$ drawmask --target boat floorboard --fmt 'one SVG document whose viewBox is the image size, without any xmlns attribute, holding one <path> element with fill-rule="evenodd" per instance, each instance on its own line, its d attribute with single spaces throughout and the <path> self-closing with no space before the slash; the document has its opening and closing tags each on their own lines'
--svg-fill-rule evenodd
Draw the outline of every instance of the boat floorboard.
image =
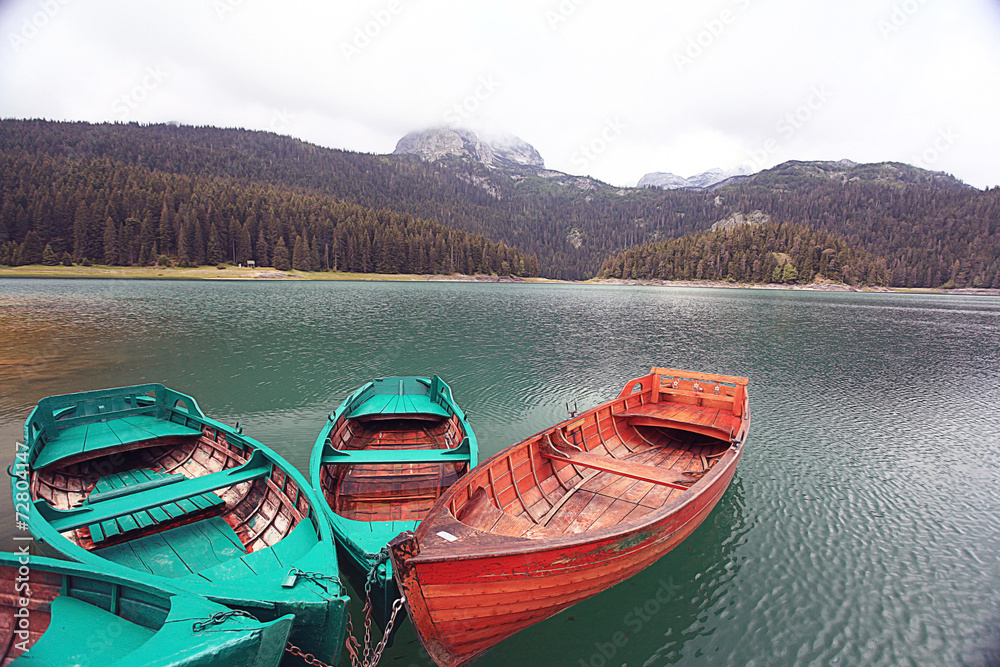
<svg viewBox="0 0 1000 667">
<path fill-rule="evenodd" d="M 612 472 L 600 472 L 589 477 L 578 488 L 567 491 L 569 497 L 560 500 L 561 505 L 544 524 L 546 534 L 553 532 L 572 534 L 598 529 L 638 519 L 675 498 L 685 491 L 646 481 L 623 476 Z M 618 448 L 613 448 L 620 458 L 629 462 L 677 472 L 702 472 L 708 469 L 702 455 L 704 448 L 699 444 L 655 444 L 644 443 L 629 455 Z M 539 502 L 531 506 L 536 516 L 549 507 L 548 503 Z M 481 530 L 498 532 L 494 526 L 498 519 L 494 515 L 494 521 L 488 526 L 475 525 Z M 522 511 L 516 518 L 520 521 L 532 521 L 530 514 Z M 528 527 L 519 524 L 516 536 L 527 535 Z M 470 512 L 470 518 L 478 518 L 479 512 Z M 569 463 L 565 468 L 574 469 Z M 470 523 L 463 517 L 463 522 Z"/>
<path fill-rule="evenodd" d="M 180 578 L 241 557 L 245 554 L 241 542 L 231 527 L 220 517 L 213 517 L 109 547 L 96 551 L 103 557 L 131 568 L 170 578 Z"/>
</svg>

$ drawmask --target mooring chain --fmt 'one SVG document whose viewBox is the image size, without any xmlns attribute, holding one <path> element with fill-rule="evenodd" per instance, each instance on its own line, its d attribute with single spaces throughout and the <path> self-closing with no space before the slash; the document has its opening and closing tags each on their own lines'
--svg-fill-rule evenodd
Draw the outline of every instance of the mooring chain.
<svg viewBox="0 0 1000 667">
<path fill-rule="evenodd" d="M 221 624 L 230 618 L 235 617 L 246 617 L 257 620 L 256 617 L 249 613 L 241 610 L 230 610 L 230 611 L 214 613 L 212 616 L 204 620 L 193 623 L 192 627 L 192 631 L 196 633 L 201 632 L 212 626 Z"/>
<path fill-rule="evenodd" d="M 381 641 L 373 647 L 371 633 L 373 605 L 371 599 L 371 589 L 378 577 L 378 571 L 381 566 L 388 562 L 389 558 L 388 548 L 384 546 L 374 560 L 366 578 L 364 611 L 365 615 L 365 629 L 363 646 L 354 636 L 353 623 L 350 614 L 348 614 L 346 648 L 350 656 L 352 667 L 375 667 L 379 661 L 392 633 L 392 629 L 399 612 L 405 604 L 405 597 L 401 597 L 393 603 L 390 617 L 386 625 Z M 361 657 L 357 654 L 361 649 Z"/>
<path fill-rule="evenodd" d="M 333 667 L 316 658 L 313 654 L 308 653 L 304 653 L 301 649 L 290 642 L 288 642 L 285 647 L 285 651 L 293 655 L 301 658 L 305 663 L 314 667 Z"/>
<path fill-rule="evenodd" d="M 336 583 L 338 587 L 338 594 L 342 595 L 346 594 L 346 590 L 337 576 L 327 575 L 321 573 L 306 571 L 293 567 L 289 571 L 285 579 L 281 584 L 283 588 L 291 588 L 295 586 L 299 578 L 301 578 L 312 581 L 322 588 L 327 593 L 332 595 L 329 589 L 323 584 L 323 581 L 328 581 Z"/>
</svg>

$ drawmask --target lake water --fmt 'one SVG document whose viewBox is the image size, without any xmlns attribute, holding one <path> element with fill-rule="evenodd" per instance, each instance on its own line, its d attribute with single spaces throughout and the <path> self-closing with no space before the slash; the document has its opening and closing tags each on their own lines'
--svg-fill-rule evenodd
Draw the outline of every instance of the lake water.
<svg viewBox="0 0 1000 667">
<path fill-rule="evenodd" d="M 375 376 L 437 373 L 449 382 L 479 435 L 484 457 L 565 417 L 567 403 L 585 409 L 617 395 L 626 380 L 646 374 L 652 365 L 748 376 L 753 424 L 742 464 L 729 491 L 703 526 L 672 553 L 638 576 L 521 633 L 490 651 L 477 665 L 799 665 L 988 665 L 1000 662 L 1000 342 L 999 298 L 742 290 L 447 283 L 73 281 L 0 279 L 0 430 L 6 467 L 27 412 L 44 395 L 154 381 L 194 395 L 209 416 L 244 424 L 247 433 L 271 445 L 304 471 L 312 442 L 327 415 L 352 389 Z M 407 667 L 430 664 L 406 623 L 382 663 Z M 9 550 L 14 529 L 9 494 L 0 495 L 0 538 Z"/>
</svg>

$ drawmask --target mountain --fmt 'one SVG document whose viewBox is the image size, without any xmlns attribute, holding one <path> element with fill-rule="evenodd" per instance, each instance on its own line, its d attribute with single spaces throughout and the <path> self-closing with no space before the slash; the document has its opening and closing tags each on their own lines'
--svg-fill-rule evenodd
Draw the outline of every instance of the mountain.
<svg viewBox="0 0 1000 667">
<path fill-rule="evenodd" d="M 701 189 L 709 187 L 733 177 L 746 175 L 752 173 L 744 166 L 726 171 L 716 168 L 685 178 L 666 172 L 655 172 L 646 174 L 639 181 L 636 187 L 643 188 L 653 187 L 664 189 Z"/>
<path fill-rule="evenodd" d="M 716 222 L 759 211 L 774 223 L 800 225 L 841 239 L 851 248 L 884 261 L 891 285 L 920 287 L 992 285 L 1000 276 L 1000 188 L 978 191 L 949 176 L 897 163 L 789 162 L 753 175 L 735 176 L 706 189 L 619 188 L 591 179 L 526 165 L 498 168 L 497 145 L 487 142 L 494 164 L 449 152 L 433 162 L 411 153 L 376 155 L 324 148 L 285 136 L 245 130 L 163 125 L 67 123 L 31 120 L 0 120 L 0 155 L 27 162 L 54 158 L 64 166 L 107 163 L 109 175 L 129 166 L 190 178 L 218 178 L 242 193 L 264 188 L 329 198 L 373 211 L 391 211 L 484 237 L 537 257 L 542 276 L 576 280 L 598 275 L 605 260 L 626 249 L 706 231 Z M 69 177 L 51 183 L 59 195 L 50 211 L 22 193 L 18 178 L 5 174 L 0 164 L 0 235 L 20 244 L 33 227 L 42 237 L 74 217 L 65 200 L 80 196 L 97 201 L 92 193 L 79 194 L 81 186 Z M 112 212 L 122 222 L 131 215 L 128 207 L 115 205 Z M 519 164 L 508 152 L 505 164 Z"/>
<path fill-rule="evenodd" d="M 485 139 L 470 130 L 455 128 L 433 128 L 427 130 L 409 133 L 399 140 L 393 154 L 398 155 L 408 154 L 415 155 L 426 161 L 437 162 L 449 156 L 480 163 L 491 169 L 511 170 L 518 172 L 525 170 L 537 172 L 544 169 L 544 160 L 535 148 L 518 137 L 511 135 L 502 135 Z"/>
<path fill-rule="evenodd" d="M 861 164 L 845 159 L 837 161 L 789 161 L 755 174 L 745 175 L 733 175 L 717 182 L 715 186 L 747 185 L 781 190 L 794 189 L 829 183 L 882 185 L 900 188 L 908 186 L 915 186 L 939 189 L 974 189 L 951 175 L 941 172 L 934 172 L 898 162 L 888 162 Z"/>
</svg>

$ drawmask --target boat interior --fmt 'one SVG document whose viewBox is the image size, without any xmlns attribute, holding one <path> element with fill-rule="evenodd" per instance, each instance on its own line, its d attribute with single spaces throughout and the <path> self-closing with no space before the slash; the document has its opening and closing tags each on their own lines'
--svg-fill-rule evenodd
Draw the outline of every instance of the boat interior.
<svg viewBox="0 0 1000 667">
<path fill-rule="evenodd" d="M 170 600 L 141 594 L 127 587 L 84 577 L 58 574 L 29 566 L 25 579 L 30 588 L 30 596 L 18 588 L 18 568 L 12 565 L 0 565 L 0 667 L 7 667 L 30 648 L 33 664 L 65 664 L 74 646 L 86 648 L 86 657 L 97 664 L 114 662 L 147 641 L 161 627 L 170 610 Z M 59 628 L 59 633 L 45 634 L 50 625 Z"/>
<path fill-rule="evenodd" d="M 706 392 L 698 382 L 689 381 L 676 384 L 652 401 L 652 388 L 636 385 L 636 390 L 533 437 L 506 455 L 480 466 L 461 482 L 463 489 L 453 497 L 448 507 L 454 518 L 472 529 L 513 538 L 533 539 L 581 533 L 640 520 L 683 495 L 729 451 L 742 419 L 734 413 L 734 404 L 743 400 L 742 388 L 717 384 Z"/>
<path fill-rule="evenodd" d="M 58 431 L 57 449 L 61 458 L 31 472 L 31 496 L 36 508 L 57 531 L 78 545 L 117 563 L 162 576 L 181 577 L 205 572 L 218 565 L 255 572 L 245 557 L 272 547 L 288 537 L 310 511 L 306 496 L 300 494 L 297 484 L 260 451 L 233 434 L 173 412 L 169 421 L 135 414 L 116 417 L 113 409 L 103 420 L 83 420 Z M 309 546 L 307 532 L 300 531 L 298 554 Z M 73 420 L 74 411 L 67 410 L 55 418 Z M 50 444 L 43 443 L 35 463 L 45 455 Z"/>
<path fill-rule="evenodd" d="M 468 462 L 427 463 L 391 462 L 387 463 L 356 465 L 324 464 L 319 475 L 324 498 L 338 515 L 357 521 L 420 521 L 444 491 L 468 471 Z M 328 443 L 341 450 L 391 451 L 406 450 L 455 449 L 466 436 L 458 417 L 423 413 L 369 415 L 353 418 L 341 417 L 331 431 Z"/>
</svg>

